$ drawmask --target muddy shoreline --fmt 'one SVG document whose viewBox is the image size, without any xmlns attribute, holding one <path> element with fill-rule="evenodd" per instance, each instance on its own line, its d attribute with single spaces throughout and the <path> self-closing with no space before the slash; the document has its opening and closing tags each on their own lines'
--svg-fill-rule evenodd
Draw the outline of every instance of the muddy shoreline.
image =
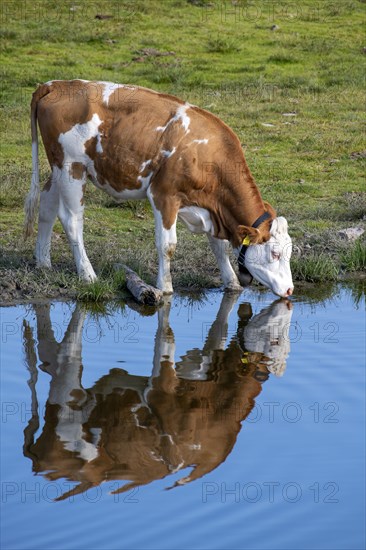
<svg viewBox="0 0 366 550">
<path fill-rule="evenodd" d="M 16 280 L 16 273 L 11 270 L 0 272 L 0 307 L 8 307 L 22 304 L 33 303 L 41 304 L 53 301 L 61 302 L 74 301 L 80 300 L 78 288 L 48 287 L 47 292 L 43 296 L 38 287 L 36 292 L 32 284 L 31 272 L 25 283 Z M 337 280 L 329 283 L 320 283 L 324 286 L 334 286 L 341 283 L 353 285 L 363 285 L 365 293 L 366 279 L 366 273 L 362 272 L 340 274 Z M 190 287 L 175 284 L 174 291 L 180 293 L 204 294 L 207 292 L 222 290 L 219 279 L 213 279 L 214 285 L 203 288 Z M 319 282 L 295 281 L 295 299 L 296 297 L 296 291 L 300 294 L 311 292 L 310 294 L 316 292 L 319 286 Z M 100 300 L 101 302 L 112 301 L 135 303 L 129 292 L 122 287 L 121 289 L 108 298 Z M 265 289 L 261 285 L 254 283 L 253 286 L 259 289 Z M 38 270 L 34 269 L 36 275 Z"/>
</svg>

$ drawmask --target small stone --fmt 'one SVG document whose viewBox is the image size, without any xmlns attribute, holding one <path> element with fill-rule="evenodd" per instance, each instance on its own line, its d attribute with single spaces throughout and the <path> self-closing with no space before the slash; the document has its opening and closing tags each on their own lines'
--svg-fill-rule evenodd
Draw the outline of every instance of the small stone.
<svg viewBox="0 0 366 550">
<path fill-rule="evenodd" d="M 309 250 L 310 248 L 311 250 L 311 245 L 307 243 L 307 244 L 304 245 L 304 248 Z"/>
<path fill-rule="evenodd" d="M 269 123 L 261 123 L 262 126 L 267 127 L 273 127 L 276 125 Z"/>
<path fill-rule="evenodd" d="M 366 150 L 358 152 L 353 152 L 350 154 L 350 158 L 354 160 L 354 159 L 365 158 L 366 158 Z"/>
<path fill-rule="evenodd" d="M 304 184 L 305 182 L 305 180 L 301 178 L 301 179 L 298 180 L 299 185 L 300 184 Z"/>
<path fill-rule="evenodd" d="M 287 113 L 282 113 L 282 116 L 289 117 L 296 117 L 297 115 L 297 113 L 295 112 L 291 112 Z"/>
<path fill-rule="evenodd" d="M 277 25 L 275 24 L 271 26 L 270 30 L 274 32 L 279 30 L 281 28 Z"/>
<path fill-rule="evenodd" d="M 365 231 L 362 227 L 352 227 L 354 228 L 349 228 L 343 229 L 338 231 L 338 235 L 349 242 L 352 242 L 358 239 Z"/>
</svg>

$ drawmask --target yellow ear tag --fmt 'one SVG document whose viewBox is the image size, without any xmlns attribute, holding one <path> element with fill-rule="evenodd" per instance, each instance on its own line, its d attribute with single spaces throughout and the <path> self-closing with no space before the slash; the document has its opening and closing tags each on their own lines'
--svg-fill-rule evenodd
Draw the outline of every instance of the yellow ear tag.
<svg viewBox="0 0 366 550">
<path fill-rule="evenodd" d="M 248 362 L 249 362 L 247 357 L 245 356 L 247 356 L 249 352 L 244 352 L 242 358 L 241 357 L 241 362 L 244 364 L 248 364 Z"/>
<path fill-rule="evenodd" d="M 242 243 L 243 245 L 248 246 L 250 245 L 250 238 L 248 234 L 243 240 Z"/>
</svg>

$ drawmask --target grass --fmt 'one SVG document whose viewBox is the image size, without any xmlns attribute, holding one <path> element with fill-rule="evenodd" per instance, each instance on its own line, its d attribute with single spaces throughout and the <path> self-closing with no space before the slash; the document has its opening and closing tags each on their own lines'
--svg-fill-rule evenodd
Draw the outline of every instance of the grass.
<svg viewBox="0 0 366 550">
<path fill-rule="evenodd" d="M 314 283 L 319 282 L 321 283 L 326 282 L 336 281 L 338 277 L 338 268 L 334 261 L 328 256 L 324 254 L 311 254 L 301 258 L 293 258 L 291 266 L 294 279 L 296 280 L 314 282 Z"/>
<path fill-rule="evenodd" d="M 264 198 L 273 204 L 279 214 L 287 216 L 294 243 L 302 253 L 292 261 L 295 279 L 317 281 L 335 278 L 364 269 L 364 239 L 352 247 L 338 243 L 337 230 L 354 225 L 365 227 L 366 195 L 364 191 L 365 149 L 363 118 L 365 56 L 363 52 L 364 40 L 365 4 L 357 0 L 325 2 L 313 0 L 269 6 L 265 3 L 192 1 L 180 0 L 105 1 L 102 8 L 93 2 L 59 4 L 52 0 L 41 0 L 34 6 L 19 2 L 5 5 L 3 15 L 2 43 L 1 134 L 0 246 L 2 250 L 0 281 L 16 287 L 21 297 L 62 294 L 100 300 L 123 289 L 123 281 L 118 287 L 112 267 L 118 260 L 128 264 L 153 283 L 157 264 L 152 213 L 146 202 L 111 207 L 111 198 L 94 189 L 87 189 L 84 237 L 89 256 L 102 281 L 90 290 L 80 286 L 61 226 L 56 224 L 53 238 L 52 255 L 55 271 L 44 275 L 34 270 L 33 251 L 34 241 L 22 242 L 23 202 L 30 185 L 31 159 L 29 120 L 29 101 L 37 83 L 53 79 L 85 78 L 137 84 L 177 95 L 216 114 L 232 127 L 241 140 L 248 163 Z M 180 229 L 177 252 L 173 262 L 173 283 L 177 287 L 219 286 L 218 270 L 205 240 Z M 137 58 L 145 47 L 173 53 L 167 56 Z M 42 149 L 40 160 L 42 180 L 47 179 L 48 165 Z M 113 18 L 100 20 L 94 16 L 102 11 Z M 274 32 L 270 29 L 274 23 L 280 28 Z"/>
<path fill-rule="evenodd" d="M 207 42 L 207 51 L 211 53 L 227 53 L 238 52 L 240 49 L 237 42 L 233 38 L 227 37 L 217 36 L 213 38 L 210 38 Z"/>
<path fill-rule="evenodd" d="M 351 272 L 364 271 L 366 270 L 366 244 L 358 240 L 356 243 L 343 254 L 341 259 L 344 269 Z"/>
<path fill-rule="evenodd" d="M 101 278 L 89 284 L 85 283 L 80 285 L 77 294 L 77 299 L 84 302 L 97 302 L 109 300 L 115 296 L 116 289 L 112 285 L 109 280 L 104 280 Z"/>
</svg>

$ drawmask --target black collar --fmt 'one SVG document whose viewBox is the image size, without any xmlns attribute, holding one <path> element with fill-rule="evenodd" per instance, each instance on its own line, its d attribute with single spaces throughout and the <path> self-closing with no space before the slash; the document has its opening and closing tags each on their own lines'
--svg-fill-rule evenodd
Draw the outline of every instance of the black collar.
<svg viewBox="0 0 366 550">
<path fill-rule="evenodd" d="M 247 245 L 244 238 L 244 240 L 240 250 L 238 258 L 239 271 L 246 274 L 250 274 L 248 270 L 245 265 L 245 255 L 247 250 L 249 246 L 249 241 Z M 268 212 L 264 212 L 252 225 L 251 227 L 256 228 L 263 222 L 271 217 L 269 213 Z"/>
</svg>

